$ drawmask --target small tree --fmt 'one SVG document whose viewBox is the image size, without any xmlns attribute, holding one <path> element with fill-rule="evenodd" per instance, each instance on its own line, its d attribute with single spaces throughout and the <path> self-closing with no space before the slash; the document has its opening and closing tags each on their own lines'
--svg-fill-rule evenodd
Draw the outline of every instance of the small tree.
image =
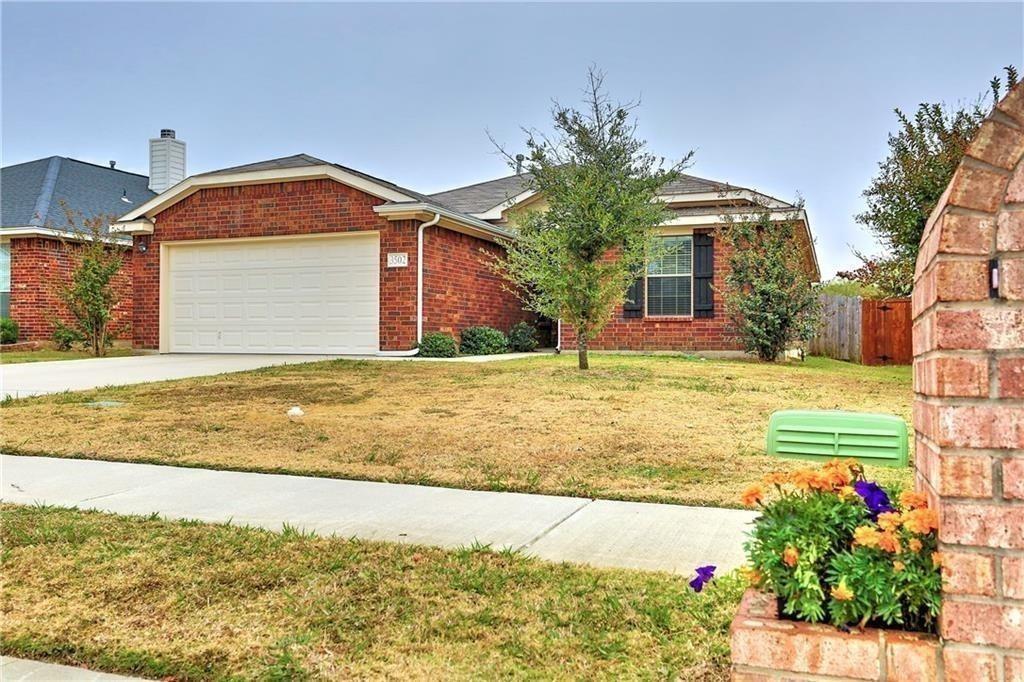
<svg viewBox="0 0 1024 682">
<path fill-rule="evenodd" d="M 111 244 L 111 240 L 105 228 L 112 220 L 111 216 L 100 215 L 88 218 L 61 202 L 66 217 L 67 231 L 75 234 L 78 238 L 77 249 L 73 252 L 76 263 L 69 279 L 55 283 L 56 293 L 72 319 L 69 326 L 58 320 L 56 334 L 68 338 L 78 338 L 86 345 L 94 356 L 104 356 L 112 340 L 113 331 L 111 327 L 112 313 L 119 299 L 111 283 L 123 264 L 120 247 Z"/>
<path fill-rule="evenodd" d="M 551 137 L 527 130 L 527 180 L 530 188 L 545 197 L 548 210 L 528 212 L 519 223 L 516 239 L 506 244 L 508 253 L 494 264 L 527 308 L 552 319 L 563 319 L 574 327 L 577 340 L 579 369 L 588 369 L 588 346 L 612 316 L 615 306 L 624 300 L 628 286 L 642 274 L 655 249 L 654 228 L 665 220 L 665 206 L 656 200 L 658 188 L 675 178 L 691 157 L 692 151 L 679 163 L 664 169 L 664 161 L 646 152 L 645 142 L 637 138 L 631 112 L 637 104 L 612 104 L 603 88 L 603 73 L 590 68 L 583 111 L 555 104 L 552 111 L 555 135 Z M 505 154 L 513 168 L 516 160 Z"/>
<path fill-rule="evenodd" d="M 793 219 L 776 221 L 765 208 L 747 216 L 723 215 L 724 224 L 717 229 L 717 238 L 731 249 L 728 272 L 725 276 L 723 295 L 726 313 L 735 332 L 747 351 L 755 353 L 763 361 L 773 361 L 793 343 L 807 341 L 815 334 L 820 316 L 817 295 L 803 261 L 803 254 L 796 239 L 798 206 Z"/>
<path fill-rule="evenodd" d="M 888 136 L 889 156 L 879 164 L 879 171 L 863 194 L 868 209 L 856 217 L 857 221 L 868 227 L 885 248 L 886 254 L 879 256 L 867 256 L 854 252 L 866 266 L 851 273 L 860 281 L 878 286 L 889 296 L 908 296 L 912 290 L 914 266 L 924 228 L 929 217 L 992 106 L 1001 99 L 1002 81 L 997 77 L 990 81 L 990 99 L 980 96 L 973 105 L 953 109 L 938 103 L 921 103 L 913 116 L 895 108 L 900 129 Z M 1017 83 L 1017 70 L 1012 66 L 1007 66 L 1005 80 L 1008 90 Z"/>
</svg>

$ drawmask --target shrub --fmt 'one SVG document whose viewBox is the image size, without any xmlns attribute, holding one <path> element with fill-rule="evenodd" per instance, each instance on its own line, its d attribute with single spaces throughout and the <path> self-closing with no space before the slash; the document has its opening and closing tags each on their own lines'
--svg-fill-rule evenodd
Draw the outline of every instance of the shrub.
<svg viewBox="0 0 1024 682">
<path fill-rule="evenodd" d="M 17 322 L 10 318 L 5 317 L 0 319 L 0 343 L 7 344 L 17 343 L 19 331 L 19 326 Z"/>
<path fill-rule="evenodd" d="M 423 357 L 440 358 L 447 358 L 454 357 L 458 354 L 455 339 L 450 335 L 439 332 L 425 333 L 419 345 L 419 356 Z"/>
<path fill-rule="evenodd" d="M 504 353 L 508 348 L 508 339 L 504 333 L 491 327 L 481 326 L 464 329 L 461 335 L 460 353 L 467 355 L 484 355 Z"/>
<path fill-rule="evenodd" d="M 85 342 L 85 336 L 80 332 L 58 321 L 55 326 L 52 336 L 53 341 L 58 350 L 65 351 L 70 350 L 76 344 Z"/>
<path fill-rule="evenodd" d="M 537 336 L 535 328 L 527 322 L 523 321 L 513 326 L 508 337 L 508 344 L 511 350 L 515 352 L 532 352 L 537 348 L 538 344 Z"/>
<path fill-rule="evenodd" d="M 927 497 L 920 493 L 905 493 L 896 498 L 877 484 L 864 480 L 862 467 L 854 461 L 834 460 L 819 470 L 802 469 L 790 474 L 773 474 L 744 491 L 743 503 L 761 507 L 761 513 L 745 546 L 752 584 L 779 596 L 784 614 L 811 622 L 829 621 L 837 627 L 875 625 L 896 626 L 912 630 L 933 631 L 941 603 L 941 557 L 937 552 L 937 512 L 928 508 Z M 766 488 L 773 489 L 771 501 L 766 502 Z"/>
</svg>

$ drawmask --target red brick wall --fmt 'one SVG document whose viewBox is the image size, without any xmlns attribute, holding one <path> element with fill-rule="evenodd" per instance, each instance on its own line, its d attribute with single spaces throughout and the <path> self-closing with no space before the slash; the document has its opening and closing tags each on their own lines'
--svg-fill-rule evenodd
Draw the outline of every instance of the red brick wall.
<svg viewBox="0 0 1024 682">
<path fill-rule="evenodd" d="M 389 222 L 372 211 L 384 201 L 334 181 L 326 179 L 204 189 L 158 214 L 153 235 L 135 238 L 148 244 L 147 253 L 135 255 L 135 346 L 143 348 L 159 347 L 159 243 L 169 241 L 377 230 L 380 234 L 380 341 L 382 350 L 404 350 L 414 347 L 416 339 L 416 269 L 418 220 Z M 483 271 L 479 250 L 500 248 L 490 243 L 441 228 L 428 228 L 425 244 L 427 259 L 424 298 L 424 330 L 459 329 L 475 324 L 486 324 L 507 330 L 509 323 L 524 316 L 502 290 L 498 279 Z M 388 252 L 408 253 L 408 267 L 385 267 Z"/>
<path fill-rule="evenodd" d="M 457 339 L 464 328 L 486 324 L 507 333 L 513 324 L 523 320 L 534 321 L 534 315 L 524 311 L 518 297 L 505 290 L 504 280 L 487 266 L 493 257 L 504 252 L 500 245 L 464 234 L 437 227 L 426 228 L 424 243 L 425 264 L 424 277 L 424 332 L 440 331 L 453 334 Z"/>
<path fill-rule="evenodd" d="M 914 315 L 916 468 L 917 486 L 930 494 L 940 513 L 939 537 L 944 560 L 944 603 L 940 623 L 947 680 L 1024 680 L 1024 160 L 1024 85 L 1017 85 L 986 120 L 925 228 L 917 265 L 913 302 Z M 997 260 L 1000 273 L 997 296 L 990 296 L 989 260 Z"/>
<path fill-rule="evenodd" d="M 10 243 L 11 275 L 10 314 L 19 325 L 19 341 L 47 341 L 51 339 L 56 318 L 69 322 L 70 318 L 57 294 L 57 287 L 60 282 L 68 282 L 76 264 L 82 245 L 50 238 L 29 237 L 12 239 Z M 112 283 L 119 300 L 114 310 L 113 324 L 116 338 L 131 339 L 133 293 L 131 284 L 132 260 L 132 249 L 123 249 L 124 264 Z"/>
<path fill-rule="evenodd" d="M 612 319 L 592 343 L 591 348 L 597 350 L 646 350 L 709 351 L 742 350 L 742 346 L 729 329 L 720 292 L 724 286 L 731 248 L 716 239 L 714 243 L 714 255 L 713 294 L 714 316 L 710 318 L 676 317 L 659 317 L 625 318 L 621 306 L 617 306 Z M 568 325 L 562 325 L 562 348 L 575 350 L 576 344 L 574 330 Z"/>
</svg>

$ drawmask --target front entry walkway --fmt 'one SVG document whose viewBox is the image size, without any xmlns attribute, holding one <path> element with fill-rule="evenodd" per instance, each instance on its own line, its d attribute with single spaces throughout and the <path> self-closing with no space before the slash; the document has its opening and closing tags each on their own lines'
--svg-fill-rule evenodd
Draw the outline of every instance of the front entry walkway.
<svg viewBox="0 0 1024 682">
<path fill-rule="evenodd" d="M 461 490 L 423 486 L 96 461 L 0 455 L 0 501 L 19 504 L 42 503 L 125 514 L 147 515 L 155 512 L 164 517 L 257 526 L 279 532 L 285 524 L 316 534 L 451 547 L 483 543 L 497 549 L 512 548 L 546 560 L 691 574 L 697 565 L 716 564 L 723 572 L 743 564 L 743 537 L 755 514 L 747 511 L 511 493 Z"/>
</svg>

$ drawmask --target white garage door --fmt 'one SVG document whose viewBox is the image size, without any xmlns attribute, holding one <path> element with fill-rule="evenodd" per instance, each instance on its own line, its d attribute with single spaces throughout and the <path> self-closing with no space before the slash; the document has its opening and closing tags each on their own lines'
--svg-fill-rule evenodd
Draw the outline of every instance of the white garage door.
<svg viewBox="0 0 1024 682">
<path fill-rule="evenodd" d="M 366 354 L 378 351 L 379 241 L 376 233 L 327 237 L 218 242 L 206 244 L 175 245 L 167 247 L 168 298 L 165 309 L 167 349 L 171 352 L 220 353 L 287 353 Z"/>
</svg>

